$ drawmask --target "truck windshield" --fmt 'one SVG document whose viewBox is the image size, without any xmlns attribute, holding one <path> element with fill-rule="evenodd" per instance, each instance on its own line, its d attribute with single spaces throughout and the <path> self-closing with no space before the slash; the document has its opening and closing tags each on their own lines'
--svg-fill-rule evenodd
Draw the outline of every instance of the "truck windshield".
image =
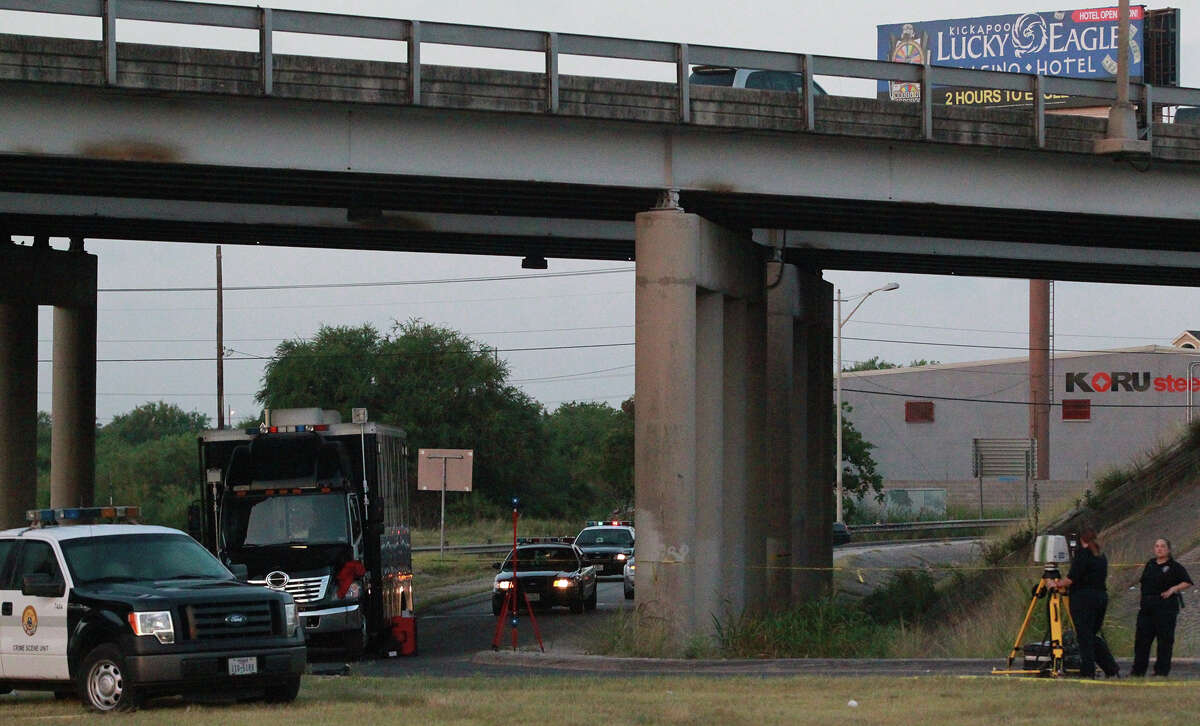
<svg viewBox="0 0 1200 726">
<path fill-rule="evenodd" d="M 68 567 L 77 586 L 91 583 L 146 580 L 199 579 L 234 580 L 233 576 L 217 559 L 194 540 L 185 534 L 137 534 L 79 538 L 63 540 L 61 546 Z"/>
<path fill-rule="evenodd" d="M 632 533 L 628 529 L 620 528 L 599 528 L 583 530 L 574 541 L 577 546 L 606 545 L 625 547 L 632 546 L 634 541 Z"/>
<path fill-rule="evenodd" d="M 228 496 L 222 509 L 222 530 L 226 547 L 232 549 L 293 544 L 336 544 L 349 542 L 346 498 L 343 493 L 257 497 Z"/>
</svg>

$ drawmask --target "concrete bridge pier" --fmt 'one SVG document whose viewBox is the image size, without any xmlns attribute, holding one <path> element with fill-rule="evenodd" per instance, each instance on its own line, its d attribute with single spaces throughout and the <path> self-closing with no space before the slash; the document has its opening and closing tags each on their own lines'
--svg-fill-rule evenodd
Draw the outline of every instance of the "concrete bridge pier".
<svg viewBox="0 0 1200 726">
<path fill-rule="evenodd" d="M 51 505 L 57 507 L 89 504 L 93 501 L 95 459 L 97 259 L 84 252 L 82 240 L 73 238 L 69 251 L 52 250 L 46 237 L 38 236 L 33 247 L 12 244 L 8 235 L 0 233 L 0 528 L 21 525 L 26 511 L 36 505 L 37 306 L 54 305 L 52 437 L 51 450 Z"/>
<path fill-rule="evenodd" d="M 762 496 L 763 377 L 751 368 L 762 366 L 765 326 L 762 313 L 763 268 L 761 251 L 749 238 L 721 228 L 693 214 L 669 208 L 637 215 L 635 480 L 638 536 L 638 597 L 643 618 L 662 618 L 663 628 L 677 636 L 712 633 L 715 618 L 724 618 L 761 605 L 762 587 L 748 532 L 761 532 L 762 503 L 751 498 Z"/>
<path fill-rule="evenodd" d="M 10 302 L 0 301 L 0 529 L 18 526 L 25 521 L 25 512 L 35 506 L 37 478 L 36 463 L 37 367 L 37 305 L 31 302 L 22 301 Z M 0 238 L 0 244 L 7 244 L 7 238 Z"/>
<path fill-rule="evenodd" d="M 96 341 L 97 311 L 94 305 L 77 307 L 55 306 L 53 317 L 52 427 L 50 501 L 52 507 L 92 506 L 94 496 L 96 427 Z M 94 276 L 90 284 L 95 291 Z"/>
<path fill-rule="evenodd" d="M 786 263 L 767 264 L 767 340 L 766 375 L 770 385 L 766 416 L 769 426 L 765 511 L 766 589 L 770 608 L 781 609 L 827 592 L 831 581 L 832 547 L 831 542 L 833 462 L 832 371 L 832 286 L 818 276 Z"/>
</svg>

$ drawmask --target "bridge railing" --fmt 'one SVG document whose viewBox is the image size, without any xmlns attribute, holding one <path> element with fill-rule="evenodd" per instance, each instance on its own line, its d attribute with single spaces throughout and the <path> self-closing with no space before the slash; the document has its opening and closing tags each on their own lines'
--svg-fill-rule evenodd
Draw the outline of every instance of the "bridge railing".
<svg viewBox="0 0 1200 726">
<path fill-rule="evenodd" d="M 421 105 L 421 44 L 434 44 L 534 52 L 545 55 L 545 112 L 559 112 L 559 56 L 566 55 L 674 64 L 678 122 L 691 123 L 689 73 L 694 64 L 800 73 L 803 125 L 809 131 L 815 131 L 814 76 L 825 76 L 920 84 L 923 89 L 938 85 L 1032 93 L 1033 102 L 1031 135 L 1038 148 L 1045 147 L 1046 95 L 1065 95 L 1109 101 L 1116 100 L 1115 82 L 816 55 L 457 24 L 167 0 L 0 0 L 0 9 L 97 18 L 101 20 L 105 83 L 117 87 L 117 19 L 256 30 L 259 34 L 260 85 L 263 95 L 273 95 L 273 33 L 280 32 L 406 42 L 408 67 L 407 98 L 410 104 Z M 1142 102 L 1144 135 L 1149 139 L 1155 105 L 1200 105 L 1200 89 L 1153 87 L 1149 84 L 1131 84 L 1130 99 Z M 921 136 L 928 141 L 934 138 L 933 93 L 920 93 Z"/>
</svg>

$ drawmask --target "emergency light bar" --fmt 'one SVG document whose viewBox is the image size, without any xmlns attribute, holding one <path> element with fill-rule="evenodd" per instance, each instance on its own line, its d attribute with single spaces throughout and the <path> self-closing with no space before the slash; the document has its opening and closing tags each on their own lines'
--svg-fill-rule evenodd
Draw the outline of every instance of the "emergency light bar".
<svg viewBox="0 0 1200 726">
<path fill-rule="evenodd" d="M 268 426 L 264 425 L 245 429 L 245 433 L 249 435 L 281 433 L 304 432 L 321 432 L 329 430 L 329 424 L 301 424 L 303 425 L 285 426 Z"/>
<path fill-rule="evenodd" d="M 607 520 L 605 521 L 587 521 L 585 525 L 589 527 L 596 526 L 624 526 L 633 527 L 633 521 L 615 520 Z"/>
<path fill-rule="evenodd" d="M 104 518 L 129 521 L 138 518 L 140 514 L 140 506 L 109 506 L 105 507 L 89 507 L 27 510 L 25 519 L 33 525 L 42 525 L 62 523 L 79 523 L 85 521 Z"/>
</svg>

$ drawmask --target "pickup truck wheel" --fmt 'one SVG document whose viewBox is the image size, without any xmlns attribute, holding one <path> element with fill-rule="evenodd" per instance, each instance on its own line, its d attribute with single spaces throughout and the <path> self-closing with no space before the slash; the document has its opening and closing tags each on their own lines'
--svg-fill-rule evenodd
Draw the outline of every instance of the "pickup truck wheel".
<svg viewBox="0 0 1200 726">
<path fill-rule="evenodd" d="M 298 694 L 300 688 L 301 678 L 298 674 L 289 678 L 288 680 L 281 684 L 269 686 L 265 689 L 264 700 L 269 703 L 289 703 L 295 700 Z"/>
<path fill-rule="evenodd" d="M 128 678 L 123 656 L 118 648 L 112 644 L 103 644 L 90 651 L 83 661 L 79 681 L 80 698 L 88 709 L 99 712 L 124 711 L 135 711 L 141 703 L 141 695 L 136 685 Z"/>
<path fill-rule="evenodd" d="M 572 601 L 569 605 L 570 611 L 577 614 L 579 613 L 583 613 L 585 609 L 585 601 L 582 597 L 575 601 Z"/>
</svg>

